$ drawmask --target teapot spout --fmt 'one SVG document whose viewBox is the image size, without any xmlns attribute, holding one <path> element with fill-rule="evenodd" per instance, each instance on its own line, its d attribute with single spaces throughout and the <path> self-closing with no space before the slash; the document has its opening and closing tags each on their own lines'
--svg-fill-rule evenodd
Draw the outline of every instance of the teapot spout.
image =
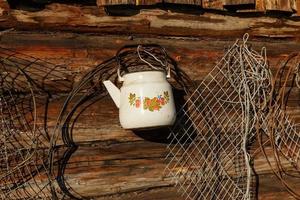
<svg viewBox="0 0 300 200">
<path fill-rule="evenodd" d="M 109 94 L 118 108 L 120 107 L 120 89 L 114 85 L 111 81 L 107 80 L 108 81 L 104 81 L 103 83 L 107 90 L 108 90 Z"/>
</svg>

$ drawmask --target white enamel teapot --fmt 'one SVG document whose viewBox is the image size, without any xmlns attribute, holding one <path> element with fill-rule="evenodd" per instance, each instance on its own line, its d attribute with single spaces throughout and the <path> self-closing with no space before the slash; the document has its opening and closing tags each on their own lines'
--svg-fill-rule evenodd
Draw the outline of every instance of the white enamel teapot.
<svg viewBox="0 0 300 200">
<path fill-rule="evenodd" d="M 118 80 L 123 83 L 121 88 L 116 87 L 110 80 L 103 82 L 114 102 L 119 109 L 119 117 L 121 125 L 124 129 L 139 129 L 170 126 L 175 122 L 176 112 L 172 88 L 166 78 L 170 78 L 170 68 L 162 62 L 159 62 L 168 69 L 166 71 L 145 71 L 129 73 L 121 76 L 121 68 L 120 64 L 118 70 Z M 144 47 L 138 46 L 137 51 L 139 58 L 153 69 L 157 69 L 157 68 L 140 56 L 140 51 Z M 154 56 L 150 52 L 146 51 L 150 56 Z"/>
</svg>

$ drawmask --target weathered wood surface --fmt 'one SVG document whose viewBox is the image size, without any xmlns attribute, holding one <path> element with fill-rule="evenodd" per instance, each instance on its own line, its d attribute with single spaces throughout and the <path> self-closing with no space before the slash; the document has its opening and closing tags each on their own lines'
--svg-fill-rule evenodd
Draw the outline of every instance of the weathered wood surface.
<svg viewBox="0 0 300 200">
<path fill-rule="evenodd" d="M 223 7 L 223 0 L 202 0 L 202 7 L 206 9 L 221 9 L 222 11 Z"/>
<path fill-rule="evenodd" d="M 252 4 L 253 5 L 252 10 L 255 11 L 255 2 L 257 11 L 280 11 L 291 12 L 291 13 L 297 10 L 297 7 L 295 6 L 296 0 L 255 0 L 241 0 L 196 0 L 198 1 L 192 0 L 168 0 L 164 1 L 154 0 L 150 1 L 136 0 L 98 0 L 97 3 L 98 6 L 109 5 L 123 5 L 127 4 L 132 5 L 150 5 L 160 3 L 172 3 L 183 4 L 202 5 L 203 8 L 210 9 L 219 9 L 223 10 L 228 6 L 237 6 L 237 9 L 243 9 L 242 5 L 248 5 Z"/>
<path fill-rule="evenodd" d="M 261 11 L 278 11 L 291 12 L 295 11 L 299 12 L 299 7 L 297 6 L 299 2 L 296 0 L 256 0 L 256 10 Z"/>
<path fill-rule="evenodd" d="M 133 5 L 150 5 L 159 3 L 163 2 L 160 0 L 97 0 L 97 4 L 98 6 L 113 5 L 122 5 L 126 4 Z"/>
<path fill-rule="evenodd" d="M 0 0 L 0 23 L 4 21 L 8 20 L 9 17 L 8 17 L 10 10 L 10 8 L 6 0 Z"/>
<path fill-rule="evenodd" d="M 152 199 L 183 200 L 184 198 L 178 195 L 171 180 L 163 175 L 165 164 L 163 159 L 166 153 L 166 144 L 162 142 L 165 135 L 161 131 L 148 134 L 123 130 L 120 126 L 118 120 L 118 110 L 109 98 L 105 98 L 92 106 L 82 114 L 75 125 L 74 136 L 74 141 L 81 144 L 79 149 L 71 159 L 66 172 L 66 178 L 69 184 L 80 194 L 98 199 Z M 221 37 L 214 40 L 209 40 L 205 37 L 200 37 L 196 40 L 187 38 L 151 37 L 137 37 L 129 38 L 125 36 L 101 36 L 85 34 L 67 33 L 33 33 L 13 31 L 3 35 L 0 40 L 1 46 L 11 49 L 58 64 L 65 64 L 77 76 L 76 81 L 87 71 L 91 69 L 96 65 L 113 56 L 118 49 L 126 44 L 155 43 L 164 46 L 168 52 L 187 73 L 193 80 L 201 81 L 223 55 L 224 49 L 235 41 L 231 37 L 225 39 Z M 255 161 L 255 168 L 260 177 L 260 185 L 259 195 L 260 199 L 292 199 L 272 174 L 262 155 L 258 154 Z M 292 39 L 284 40 L 257 38 L 250 42 L 255 50 L 259 50 L 262 46 L 266 46 L 269 60 L 273 70 L 276 70 L 276 63 L 291 53 L 300 50 L 299 42 Z M 50 132 L 55 123 L 57 115 L 62 104 L 62 99 L 50 105 L 49 109 L 48 123 Z M 299 98 L 296 91 L 292 98 L 295 103 L 289 109 L 289 113 L 298 120 L 300 120 L 299 105 Z M 293 186 L 299 190 L 300 186 L 298 179 L 292 179 Z M 284 165 L 289 169 L 290 167 L 285 160 Z M 241 38 L 243 33 L 237 34 Z M 104 197 L 101 195 L 109 195 Z"/>
<path fill-rule="evenodd" d="M 161 3 L 169 3 L 186 4 L 201 5 L 202 1 L 200 0 L 163 0 L 165 1 L 159 0 L 97 0 L 97 4 L 98 6 L 117 5 L 127 4 L 132 5 L 151 5 Z"/>
<path fill-rule="evenodd" d="M 265 0 L 265 6 L 266 10 L 273 10 L 288 11 L 286 12 L 292 11 L 292 5 L 294 0 Z"/>
<path fill-rule="evenodd" d="M 255 0 L 225 0 L 224 6 L 225 5 L 238 5 L 251 4 L 255 4 Z"/>
<path fill-rule="evenodd" d="M 265 11 L 265 7 L 264 0 L 256 0 L 255 4 L 256 8 L 256 10 L 261 11 Z"/>
<path fill-rule="evenodd" d="M 109 144 L 105 143 L 82 144 L 69 161 L 66 171 L 65 176 L 67 183 L 77 192 L 82 195 L 96 199 L 112 199 L 116 200 L 121 199 L 154 199 L 147 195 L 153 194 L 158 199 L 169 200 L 181 200 L 185 199 L 174 185 L 172 179 L 166 175 L 165 170 L 166 163 L 164 159 L 166 152 L 166 144 L 161 144 L 143 140 L 130 143 L 113 143 Z M 259 195 L 260 199 L 278 199 L 282 198 L 293 199 L 286 192 L 275 177 L 269 173 L 269 168 L 261 154 L 257 154 L 255 165 L 259 170 L 255 170 L 259 175 L 259 184 L 260 182 Z M 290 184 L 291 182 L 296 189 L 300 187 L 300 182 L 293 178 L 289 178 Z M 288 170 L 288 165 L 285 161 L 284 165 Z"/>
<path fill-rule="evenodd" d="M 6 0 L 1 0 L 0 3 L 0 16 L 7 15 L 8 15 L 10 9 L 8 4 Z"/>
<path fill-rule="evenodd" d="M 69 184 L 77 191 L 88 196 L 113 195 L 120 193 L 128 193 L 129 196 L 146 191 L 161 191 L 160 197 L 172 197 L 175 199 L 185 199 L 177 194 L 163 194 L 163 188 L 170 190 L 174 185 L 171 179 L 164 174 L 164 169 L 166 164 L 164 160 L 164 156 L 166 152 L 165 148 L 165 144 L 160 144 L 143 141 L 139 142 L 107 145 L 96 144 L 92 147 L 86 147 L 82 146 L 74 155 L 71 160 L 65 175 Z M 286 194 L 280 185 L 269 172 L 269 168 L 261 154 L 256 159 L 256 167 L 261 169 L 255 171 L 267 182 L 260 187 L 266 186 L 266 188 L 261 188 L 261 198 L 265 195 L 271 199 L 275 197 L 271 193 L 275 187 L 281 189 L 273 193 L 281 192 L 277 198 Z M 299 188 L 300 184 L 296 179 L 290 179 L 296 188 Z M 273 184 L 268 186 L 271 180 Z"/>
<path fill-rule="evenodd" d="M 171 12 L 157 9 L 149 10 L 141 10 L 139 14 L 129 17 L 125 17 L 107 16 L 103 9 L 93 6 L 78 6 L 59 4 L 50 4 L 44 10 L 33 12 L 18 10 L 11 10 L 9 16 L 0 22 L 0 29 L 14 28 L 17 30 L 34 30 L 45 31 L 49 30 L 56 31 L 68 31 L 84 33 L 116 34 L 157 36 L 180 37 L 188 37 L 229 38 L 234 39 L 247 32 L 253 37 L 258 37 L 288 39 L 299 39 L 300 25 L 299 19 L 283 18 L 261 17 L 257 18 L 243 13 L 236 16 L 222 15 L 210 13 L 201 14 L 201 11 L 194 12 L 188 11 L 187 13 Z"/>
<path fill-rule="evenodd" d="M 115 5 L 130 4 L 135 4 L 136 1 L 134 0 L 115 0 L 111 1 L 107 0 L 97 0 L 97 5 L 101 6 L 106 5 Z"/>
<path fill-rule="evenodd" d="M 202 0 L 164 0 L 163 2 L 167 3 L 171 3 L 184 4 L 189 4 L 201 6 Z"/>
<path fill-rule="evenodd" d="M 243 33 L 239 34 L 235 39 L 208 39 L 204 37 L 199 39 L 191 38 L 147 37 L 137 37 L 129 38 L 126 36 L 99 36 L 86 34 L 66 33 L 51 33 L 47 34 L 12 31 L 0 37 L 1 46 L 7 48 L 15 50 L 19 52 L 47 60 L 55 64 L 66 64 L 70 70 L 72 70 L 79 75 L 115 55 L 116 51 L 124 45 L 137 44 L 148 44 L 152 43 L 159 44 L 165 47 L 169 53 L 175 60 L 181 68 L 183 68 L 192 79 L 199 81 L 209 72 L 217 61 L 221 58 L 224 53 L 224 49 L 227 48 L 234 43 L 236 38 L 242 38 Z M 289 40 L 266 40 L 262 38 L 255 38 L 249 42 L 258 51 L 263 47 L 267 48 L 268 59 L 273 70 L 281 60 L 291 53 L 300 51 L 300 46 L 297 41 Z"/>
</svg>

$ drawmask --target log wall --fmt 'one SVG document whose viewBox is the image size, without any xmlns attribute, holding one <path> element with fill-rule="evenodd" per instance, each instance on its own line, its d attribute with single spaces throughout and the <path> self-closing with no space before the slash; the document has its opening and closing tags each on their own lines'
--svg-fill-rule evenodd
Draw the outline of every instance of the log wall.
<svg viewBox="0 0 300 200">
<path fill-rule="evenodd" d="M 277 69 L 276 64 L 290 53 L 300 51 L 300 20 L 292 18 L 277 18 L 266 16 L 256 17 L 252 15 L 222 15 L 211 12 L 201 13 L 194 11 L 178 12 L 174 9 L 172 12 L 158 9 L 148 10 L 141 10 L 139 14 L 128 17 L 121 17 L 107 16 L 103 9 L 93 6 L 82 6 L 59 4 L 51 4 L 41 11 L 33 12 L 14 9 L 10 10 L 6 3 L 0 18 L 0 28 L 4 30 L 12 28 L 15 29 L 2 35 L 0 39 L 1 46 L 55 63 L 66 65 L 76 76 L 77 80 L 85 73 L 96 65 L 113 56 L 121 46 L 131 44 L 155 43 L 164 46 L 168 52 L 187 73 L 194 80 L 201 81 L 223 55 L 225 49 L 246 32 L 250 33 L 252 46 L 258 50 L 264 46 L 267 48 L 268 58 L 273 71 Z M 166 144 L 160 140 L 164 133 L 154 132 L 149 135 L 145 135 L 141 133 L 123 130 L 120 126 L 118 120 L 118 111 L 110 98 L 106 98 L 91 107 L 82 114 L 75 126 L 74 135 L 75 141 L 81 144 L 78 151 L 74 154 L 67 168 L 66 177 L 69 184 L 80 194 L 98 199 L 118 199 L 127 200 L 132 199 L 151 200 L 155 199 L 178 200 L 184 199 L 177 191 L 170 178 L 162 176 L 165 164 L 163 159 L 166 153 Z M 255 162 L 256 171 L 259 175 L 259 199 L 293 199 L 276 179 L 261 154 L 257 154 Z M 299 95 L 294 94 L 289 112 L 296 120 L 300 120 Z M 50 105 L 49 128 L 53 127 L 62 102 L 56 101 Z M 295 188 L 300 192 L 300 182 L 296 179 L 290 179 Z M 289 170 L 289 166 L 285 161 L 285 165 Z"/>
<path fill-rule="evenodd" d="M 159 0 L 146 1 L 140 0 L 97 0 L 97 5 L 101 7 L 101 6 L 122 5 L 134 5 L 138 6 L 145 5 L 161 4 L 166 5 L 164 4 L 172 3 L 184 5 L 193 5 L 208 9 L 224 10 L 237 11 L 237 10 L 241 11 L 245 10 L 255 12 L 264 12 L 281 11 L 291 15 L 293 13 L 297 14 L 299 8 L 297 5 L 297 0 L 163 0 L 165 1 Z"/>
</svg>

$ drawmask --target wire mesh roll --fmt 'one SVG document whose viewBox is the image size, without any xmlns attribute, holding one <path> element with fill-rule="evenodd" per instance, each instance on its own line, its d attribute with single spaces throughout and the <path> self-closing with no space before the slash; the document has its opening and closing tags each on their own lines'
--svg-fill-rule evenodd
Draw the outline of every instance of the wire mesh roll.
<svg viewBox="0 0 300 200">
<path fill-rule="evenodd" d="M 292 184 L 288 181 L 287 176 L 291 179 L 300 178 L 299 174 L 300 172 L 300 130 L 299 123 L 291 116 L 289 114 L 287 109 L 290 103 L 291 95 L 299 93 L 299 80 L 300 58 L 300 53 L 292 53 L 278 63 L 278 68 L 279 67 L 275 75 L 272 86 L 272 95 L 269 102 L 262 111 L 261 128 L 258 137 L 260 148 L 264 155 L 268 164 L 276 176 L 291 195 L 300 200 L 300 195 L 296 190 Z M 273 153 L 269 156 L 266 152 L 266 145 L 262 142 L 263 135 L 268 135 L 268 139 L 264 142 L 270 145 Z M 290 163 L 294 170 L 287 171 L 283 165 L 284 160 Z M 271 160 L 274 160 L 275 164 L 272 164 Z"/>
<path fill-rule="evenodd" d="M 271 88 L 271 75 L 266 62 L 265 56 L 250 49 L 247 43 L 248 35 L 245 35 L 242 43 L 237 42 L 228 50 L 220 61 L 204 79 L 188 99 L 182 108 L 178 113 L 176 122 L 169 137 L 173 140 L 168 147 L 169 153 L 166 158 L 168 162 L 166 169 L 167 175 L 173 179 L 185 198 L 190 200 L 211 199 L 225 200 L 230 199 L 234 200 L 239 199 L 247 200 L 255 198 L 255 178 L 252 168 L 250 155 L 248 151 L 252 144 L 256 134 L 257 113 L 259 112 L 261 104 L 266 104 Z"/>
<path fill-rule="evenodd" d="M 49 98 L 60 95 L 50 95 L 59 84 L 62 92 L 69 90 L 72 86 L 71 78 L 64 68 L 20 53 L 0 47 L 0 141 L 1 142 L 0 149 L 0 195 L 1 199 L 54 199 L 56 196 L 56 192 L 53 188 L 54 177 L 49 174 L 48 167 L 49 143 L 49 136 L 47 130 L 47 124 L 43 121 L 47 111 L 45 107 L 51 99 Z"/>
<path fill-rule="evenodd" d="M 42 141 L 46 138 L 40 138 L 40 131 L 37 126 L 37 99 L 35 95 L 32 83 L 26 78 L 26 74 L 21 73 L 17 76 L 24 79 L 30 89 L 30 93 L 19 95 L 11 83 L 6 82 L 6 86 L 2 87 L 0 102 L 1 102 L 1 154 L 1 197 L 11 199 L 33 198 L 37 197 L 44 198 L 48 196 L 44 192 L 45 184 L 48 185 L 48 180 L 44 184 L 41 176 L 47 176 L 44 161 L 47 156 L 47 149 L 42 150 Z M 9 75 L 5 77 L 8 78 Z"/>
</svg>

